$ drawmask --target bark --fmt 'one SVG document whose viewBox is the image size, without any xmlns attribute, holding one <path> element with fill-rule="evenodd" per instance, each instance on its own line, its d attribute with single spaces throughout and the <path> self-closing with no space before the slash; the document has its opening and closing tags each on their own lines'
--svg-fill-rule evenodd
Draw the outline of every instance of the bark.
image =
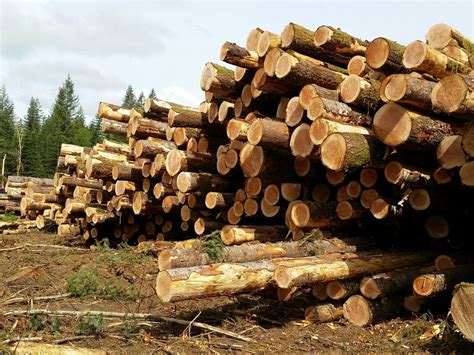
<svg viewBox="0 0 474 355">
<path fill-rule="evenodd" d="M 209 91 L 224 97 L 235 98 L 239 97 L 242 88 L 242 84 L 240 82 L 236 82 L 234 78 L 234 72 L 229 69 L 214 63 L 207 63 L 204 68 L 201 77 L 200 86 L 203 91 Z"/>
<path fill-rule="evenodd" d="M 304 86 L 301 90 L 299 94 L 299 103 L 304 110 L 308 110 L 312 99 L 316 97 L 320 97 L 331 100 L 335 101 L 339 101 L 339 93 L 335 90 L 327 89 L 321 86 L 314 84 L 309 84 Z"/>
<path fill-rule="evenodd" d="M 208 127 L 210 124 L 208 120 L 207 115 L 193 108 L 183 106 L 171 108 L 168 115 L 168 125 L 171 127 L 190 127 L 199 128 Z"/>
<path fill-rule="evenodd" d="M 289 149 L 290 133 L 288 126 L 283 122 L 270 118 L 258 118 L 253 121 L 248 129 L 247 138 L 250 143 L 254 145 L 267 146 L 271 148 L 284 149 Z"/>
<path fill-rule="evenodd" d="M 264 69 L 259 69 L 255 74 L 251 84 L 256 89 L 272 94 L 276 96 L 292 96 L 297 93 L 300 89 L 298 81 L 292 83 L 287 80 L 282 80 L 275 76 L 273 77 L 265 73 Z"/>
<path fill-rule="evenodd" d="M 151 158 L 159 154 L 167 155 L 171 151 L 177 148 L 175 144 L 166 140 L 157 138 L 148 138 L 150 139 L 139 140 L 135 143 L 134 150 L 135 157 L 146 157 Z"/>
<path fill-rule="evenodd" d="M 469 341 L 474 342 L 474 317 L 473 313 L 474 307 L 474 284 L 468 283 L 461 283 L 456 286 L 453 293 L 450 310 L 454 322 L 461 332 Z"/>
<path fill-rule="evenodd" d="M 328 51 L 338 53 L 352 57 L 356 55 L 364 55 L 369 42 L 365 40 L 362 40 L 338 29 L 328 26 L 319 26 L 314 33 L 314 44 Z"/>
<path fill-rule="evenodd" d="M 112 169 L 112 178 L 115 180 L 120 180 L 139 181 L 143 178 L 142 173 L 142 169 L 138 165 L 131 163 L 126 162 L 116 165 Z"/>
<path fill-rule="evenodd" d="M 441 79 L 449 75 L 458 73 L 468 75 L 472 72 L 472 68 L 463 64 L 432 48 L 426 44 L 420 41 L 414 41 L 407 46 L 403 55 L 403 65 L 408 69 L 422 73 L 427 73 L 437 78 Z"/>
<path fill-rule="evenodd" d="M 60 156 L 64 156 L 68 155 L 75 156 L 81 156 L 81 154 L 85 152 L 86 148 L 79 146 L 70 144 L 62 143 L 61 145 L 60 152 Z"/>
<path fill-rule="evenodd" d="M 102 119 L 101 128 L 102 133 L 117 135 L 126 137 L 127 135 L 127 125 L 126 123 L 113 121 L 112 120 Z"/>
<path fill-rule="evenodd" d="M 282 82 L 300 89 L 305 85 L 310 84 L 315 84 L 330 89 L 337 89 L 341 82 L 347 77 L 346 75 L 316 64 L 311 61 L 303 59 L 299 60 L 288 54 L 284 54 L 279 59 L 276 67 L 275 74 Z"/>
<path fill-rule="evenodd" d="M 335 321 L 343 317 L 343 311 L 342 306 L 335 305 L 332 303 L 326 303 L 324 304 L 319 304 L 314 306 L 308 307 L 305 311 L 305 320 L 309 322 L 314 323 L 330 322 Z"/>
<path fill-rule="evenodd" d="M 435 109 L 453 116 L 464 118 L 472 118 L 474 114 L 474 78 L 469 76 L 457 74 L 453 74 L 446 77 L 441 80 L 434 86 L 431 97 L 431 100 Z"/>
<path fill-rule="evenodd" d="M 350 322 L 355 325 L 363 327 L 396 314 L 399 312 L 403 303 L 403 298 L 397 295 L 389 298 L 385 298 L 377 301 L 370 301 L 359 295 L 354 295 L 345 302 L 343 306 L 343 313 L 345 318 Z"/>
<path fill-rule="evenodd" d="M 349 170 L 366 166 L 380 166 L 383 159 L 384 148 L 376 138 L 372 136 L 355 133 L 333 133 L 324 140 L 321 146 L 321 161 L 323 165 L 332 170 Z"/>
<path fill-rule="evenodd" d="M 373 132 L 369 129 L 362 126 L 353 125 L 340 123 L 336 121 L 329 120 L 324 118 L 318 118 L 313 121 L 310 127 L 309 134 L 311 141 L 316 145 L 321 145 L 328 136 L 333 133 L 355 133 L 363 135 L 373 135 Z"/>
<path fill-rule="evenodd" d="M 339 300 L 347 298 L 359 292 L 359 279 L 350 279 L 348 280 L 336 280 L 330 281 L 327 285 L 327 293 L 328 297 L 334 300 Z"/>
<path fill-rule="evenodd" d="M 434 150 L 446 135 L 453 135 L 453 129 L 451 125 L 443 121 L 437 120 L 431 118 L 409 110 L 395 103 L 388 103 L 378 110 L 375 115 L 373 124 L 375 134 L 379 140 L 385 144 L 393 147 L 401 145 L 408 148 L 412 148 Z"/>
<path fill-rule="evenodd" d="M 385 78 L 380 87 L 380 95 L 383 101 L 388 102 L 402 103 L 419 109 L 431 111 L 432 109 L 432 93 L 435 83 L 424 79 L 405 74 L 394 74 Z"/>
<path fill-rule="evenodd" d="M 368 274 L 372 274 L 389 271 L 399 268 L 430 261 L 436 257 L 436 253 L 432 251 L 421 251 L 423 252 L 385 253 L 381 254 L 371 253 L 361 253 L 352 258 L 330 261 L 311 258 L 307 258 L 307 262 L 288 262 L 286 265 L 278 267 L 275 271 L 274 278 L 279 287 L 287 288 L 295 286 L 309 284 L 317 282 L 352 278 Z"/>
<path fill-rule="evenodd" d="M 407 72 L 407 69 L 403 65 L 403 55 L 406 47 L 388 39 L 381 37 L 379 37 L 370 42 L 365 53 L 366 60 L 368 65 L 375 70 L 390 74 L 395 72 L 400 73 Z"/>
<path fill-rule="evenodd" d="M 156 138 L 166 139 L 166 130 L 167 126 L 165 122 L 161 121 L 157 121 L 147 118 L 140 118 L 133 122 L 130 126 L 131 127 L 129 136 L 132 135 L 137 138 L 147 138 L 151 137 Z"/>
<path fill-rule="evenodd" d="M 177 182 L 177 186 L 180 191 L 184 193 L 189 192 L 197 191 L 199 190 L 205 192 L 211 191 L 222 192 L 230 191 L 233 185 L 233 181 L 231 180 L 220 177 L 220 176 L 207 173 L 186 172 L 182 172 L 178 175 Z"/>
<path fill-rule="evenodd" d="M 372 124 L 372 117 L 354 110 L 347 104 L 322 98 L 323 97 L 316 97 L 312 99 L 307 111 L 308 118 L 313 121 L 319 118 L 323 118 L 341 123 L 370 127 Z"/>
<path fill-rule="evenodd" d="M 225 42 L 221 47 L 220 56 L 220 60 L 233 65 L 245 68 L 252 69 L 257 69 L 261 66 L 260 64 L 259 55 L 254 51 L 250 51 L 237 45 L 237 44 L 229 42 Z"/>
<path fill-rule="evenodd" d="M 144 108 L 145 113 L 152 113 L 154 114 L 162 120 L 164 120 L 167 118 L 169 110 L 174 106 L 178 104 L 170 102 L 165 101 L 151 98 L 149 98 L 145 101 Z"/>
<path fill-rule="evenodd" d="M 339 95 L 342 101 L 357 107 L 365 112 L 375 112 L 383 103 L 380 98 L 380 82 L 373 80 L 366 80 L 354 75 L 350 75 L 339 85 Z"/>
<path fill-rule="evenodd" d="M 466 265 L 461 265 L 435 273 L 425 274 L 418 276 L 413 282 L 413 291 L 416 296 L 425 297 L 433 296 L 441 292 L 448 291 L 454 288 L 455 285 L 465 280 L 470 280 L 474 275 L 474 264 L 464 264 Z"/>
</svg>

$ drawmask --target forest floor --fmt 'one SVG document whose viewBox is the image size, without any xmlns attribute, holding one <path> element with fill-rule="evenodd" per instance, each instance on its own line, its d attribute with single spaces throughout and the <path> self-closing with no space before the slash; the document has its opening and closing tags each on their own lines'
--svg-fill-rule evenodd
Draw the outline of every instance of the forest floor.
<svg viewBox="0 0 474 355">
<path fill-rule="evenodd" d="M 137 354 L 158 352 L 175 353 L 204 352 L 208 353 L 233 352 L 259 353 L 264 352 L 311 352 L 315 351 L 354 352 L 474 352 L 474 345 L 467 342 L 454 330 L 446 314 L 433 315 L 425 314 L 416 316 L 408 314 L 365 328 L 356 327 L 343 320 L 321 324 L 312 324 L 304 321 L 304 308 L 316 302 L 309 296 L 304 294 L 289 302 L 277 302 L 274 289 L 254 294 L 202 299 L 163 304 L 159 301 L 153 289 L 158 268 L 155 256 L 136 252 L 132 249 L 113 250 L 105 247 L 83 248 L 54 235 L 35 232 L 22 235 L 0 236 L 0 354 L 15 346 L 14 339 L 34 337 L 42 343 L 61 343 L 87 348 L 102 349 L 108 352 Z M 128 313 L 151 313 L 185 320 L 188 325 L 121 318 L 112 319 L 90 316 L 13 316 L 6 313 L 13 310 L 27 311 L 32 309 L 87 311 L 110 311 Z M 225 335 L 193 326 L 193 322 L 202 322 L 250 338 L 251 341 L 238 340 Z M 63 299 L 32 302 L 30 298 L 62 294 L 67 292 L 73 295 Z"/>
</svg>

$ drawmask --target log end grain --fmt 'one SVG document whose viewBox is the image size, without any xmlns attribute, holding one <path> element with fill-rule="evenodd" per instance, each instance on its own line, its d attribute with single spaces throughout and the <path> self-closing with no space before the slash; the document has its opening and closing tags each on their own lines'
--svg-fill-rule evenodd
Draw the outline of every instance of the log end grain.
<svg viewBox="0 0 474 355">
<path fill-rule="evenodd" d="M 409 137 L 412 125 L 410 116 L 405 108 L 397 104 L 391 103 L 387 103 L 378 110 L 375 115 L 373 124 L 374 126 L 374 131 L 377 138 L 387 145 L 392 146 L 396 146 L 405 142 Z"/>
<path fill-rule="evenodd" d="M 386 62 L 389 56 L 390 50 L 390 45 L 386 39 L 382 38 L 377 38 L 371 41 L 367 47 L 365 56 L 367 63 L 370 67 L 374 69 L 378 69 L 382 67 Z"/>
</svg>

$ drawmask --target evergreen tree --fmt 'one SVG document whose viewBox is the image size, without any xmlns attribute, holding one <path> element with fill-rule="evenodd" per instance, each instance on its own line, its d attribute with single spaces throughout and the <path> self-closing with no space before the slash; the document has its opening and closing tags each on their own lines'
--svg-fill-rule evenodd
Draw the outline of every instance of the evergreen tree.
<svg viewBox="0 0 474 355">
<path fill-rule="evenodd" d="M 69 75 L 59 90 L 52 108 L 50 116 L 47 118 L 42 128 L 41 138 L 44 143 L 43 165 L 47 174 L 51 174 L 54 172 L 61 143 L 81 143 L 86 142 L 86 146 L 88 144 L 84 130 L 84 115 L 80 104 L 79 99 L 75 93 L 74 84 Z"/>
<path fill-rule="evenodd" d="M 154 88 L 152 88 L 150 92 L 148 97 L 150 98 L 157 99 L 157 98 Z"/>
<path fill-rule="evenodd" d="M 4 173 L 5 177 L 15 173 L 16 161 L 16 148 L 17 144 L 15 138 L 15 125 L 14 106 L 8 95 L 4 86 L 0 90 L 0 163 L 1 165 L 5 156 L 5 169 Z"/>
<path fill-rule="evenodd" d="M 124 98 L 123 97 L 122 107 L 129 109 L 130 109 L 136 106 L 136 98 L 133 89 L 131 85 L 129 85 L 126 91 Z"/>
<path fill-rule="evenodd" d="M 102 131 L 101 130 L 101 118 L 100 118 L 97 113 L 95 117 L 91 122 L 89 126 L 89 129 L 91 133 L 90 145 L 94 145 L 100 142 L 104 139 L 104 135 Z"/>
<path fill-rule="evenodd" d="M 42 143 L 40 140 L 40 133 L 42 120 L 42 113 L 40 104 L 38 99 L 31 97 L 26 116 L 25 116 L 23 123 L 23 128 L 24 132 L 23 141 L 22 158 L 23 174 L 29 176 L 34 176 L 38 177 L 43 175 L 41 157 Z"/>
<path fill-rule="evenodd" d="M 134 107 L 141 108 L 142 110 L 145 102 L 145 97 L 143 91 L 139 93 L 139 95 Z"/>
</svg>

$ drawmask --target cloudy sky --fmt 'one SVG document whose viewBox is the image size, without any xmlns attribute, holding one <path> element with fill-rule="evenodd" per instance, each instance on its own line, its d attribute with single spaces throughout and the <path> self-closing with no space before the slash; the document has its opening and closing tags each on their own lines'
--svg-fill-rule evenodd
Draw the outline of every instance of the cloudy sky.
<svg viewBox="0 0 474 355">
<path fill-rule="evenodd" d="M 131 84 L 137 94 L 142 90 L 146 93 L 153 87 L 160 98 L 190 105 L 197 105 L 204 99 L 199 87 L 199 78 L 204 64 L 209 61 L 218 61 L 220 45 L 227 40 L 244 45 L 249 30 L 257 26 L 278 33 L 291 21 L 313 29 L 322 24 L 334 25 L 352 34 L 369 40 L 383 35 L 406 45 L 414 39 L 422 39 L 430 25 L 440 22 L 448 23 L 473 38 L 473 1 L 399 1 L 395 2 L 325 1 L 222 1 L 218 2 L 190 1 L 72 1 L 62 0 L 12 1 L 0 0 L 0 85 L 4 85 L 15 104 L 17 116 L 24 117 L 30 96 L 38 97 L 45 113 L 49 112 L 58 88 L 69 73 L 72 77 L 85 112 L 89 119 L 95 115 L 99 101 L 120 103 L 127 85 Z"/>
</svg>

